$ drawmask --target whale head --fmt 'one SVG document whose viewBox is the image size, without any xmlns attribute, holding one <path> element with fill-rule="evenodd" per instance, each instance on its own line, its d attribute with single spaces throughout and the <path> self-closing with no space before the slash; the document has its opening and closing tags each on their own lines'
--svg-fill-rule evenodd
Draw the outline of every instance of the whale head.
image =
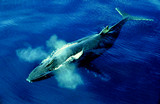
<svg viewBox="0 0 160 104">
<path fill-rule="evenodd" d="M 62 68 L 66 67 L 68 65 L 81 57 L 83 53 L 83 50 L 79 51 L 80 52 L 73 53 L 69 51 L 68 51 L 69 53 L 68 54 L 62 50 L 63 51 L 61 54 L 61 51 L 58 52 L 52 55 L 52 54 L 45 59 L 31 72 L 26 80 L 29 82 L 33 82 L 38 81 L 49 78 L 52 76 L 53 76 L 58 73 L 60 72 L 58 71 Z M 63 54 L 65 53 L 66 55 Z"/>
<path fill-rule="evenodd" d="M 35 68 L 34 69 L 29 75 L 27 79 L 25 79 L 29 82 L 33 82 L 38 81 L 49 78 L 52 76 L 54 76 L 54 71 L 56 71 L 55 68 L 58 64 L 56 60 L 51 58 L 52 57 L 49 57 L 44 60 Z"/>
</svg>

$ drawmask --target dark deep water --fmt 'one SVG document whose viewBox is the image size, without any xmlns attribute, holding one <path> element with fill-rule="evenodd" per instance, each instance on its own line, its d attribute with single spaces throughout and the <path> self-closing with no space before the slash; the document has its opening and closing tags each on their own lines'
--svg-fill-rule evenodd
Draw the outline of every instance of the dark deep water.
<svg viewBox="0 0 160 104">
<path fill-rule="evenodd" d="M 0 0 L 0 63 L 1 67 L 0 84 L 0 104 L 156 104 L 160 103 L 160 21 L 160 0 L 90 0 Z M 100 32 L 102 28 L 108 25 L 112 25 L 122 19 L 115 9 L 117 7 L 130 14 L 154 19 L 154 22 L 144 21 L 129 21 L 124 25 L 118 38 L 113 47 L 93 62 L 96 66 L 110 77 L 110 80 L 104 81 L 83 69 L 77 71 L 78 75 L 80 75 L 84 83 L 79 85 L 74 89 L 67 88 L 60 86 L 54 77 L 40 82 L 28 83 L 26 79 L 32 70 L 52 49 L 52 45 L 57 46 L 59 42 L 62 43 L 65 41 L 70 42 L 89 35 Z M 54 35 L 60 40 L 58 40 L 49 38 Z M 48 40 L 55 40 L 57 43 Z"/>
</svg>

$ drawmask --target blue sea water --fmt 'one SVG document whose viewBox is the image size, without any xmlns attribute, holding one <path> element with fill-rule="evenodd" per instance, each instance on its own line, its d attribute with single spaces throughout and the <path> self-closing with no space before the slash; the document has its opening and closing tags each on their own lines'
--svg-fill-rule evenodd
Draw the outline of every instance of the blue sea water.
<svg viewBox="0 0 160 104">
<path fill-rule="evenodd" d="M 0 80 L 0 104 L 156 104 L 160 103 L 160 21 L 160 0 L 82 0 L 0 0 L 0 73 L 1 71 Z M 106 81 L 105 81 L 84 69 L 77 69 L 76 73 L 71 73 L 71 75 L 64 77 L 72 80 L 71 86 L 67 86 L 63 83 L 61 84 L 55 77 L 34 83 L 27 82 L 26 79 L 35 66 L 48 55 L 52 51 L 64 44 L 99 32 L 107 25 L 112 26 L 123 18 L 115 10 L 116 7 L 132 15 L 147 18 L 154 19 L 154 21 L 128 21 L 123 27 L 120 34 L 113 47 L 108 50 L 100 57 L 93 61 L 94 65 L 106 74 L 110 78 Z M 74 76 L 78 79 L 73 81 L 73 80 Z"/>
</svg>

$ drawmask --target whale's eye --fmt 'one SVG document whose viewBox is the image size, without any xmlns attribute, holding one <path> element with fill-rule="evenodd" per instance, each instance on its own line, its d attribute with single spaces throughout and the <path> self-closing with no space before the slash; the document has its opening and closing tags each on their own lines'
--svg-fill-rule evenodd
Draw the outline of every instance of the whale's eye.
<svg viewBox="0 0 160 104">
<path fill-rule="evenodd" d="M 51 67 L 50 69 L 47 70 L 52 71 Z"/>
</svg>

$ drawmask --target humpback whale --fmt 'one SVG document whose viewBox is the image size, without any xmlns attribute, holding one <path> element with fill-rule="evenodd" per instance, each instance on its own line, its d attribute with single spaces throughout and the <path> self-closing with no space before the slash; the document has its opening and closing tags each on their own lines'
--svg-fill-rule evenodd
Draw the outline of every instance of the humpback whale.
<svg viewBox="0 0 160 104">
<path fill-rule="evenodd" d="M 107 26 L 101 31 L 97 34 L 91 35 L 78 40 L 67 44 L 62 47 L 55 52 L 53 52 L 45 59 L 31 72 L 26 80 L 29 82 L 33 82 L 38 81 L 49 78 L 52 76 L 54 76 L 58 70 L 61 70 L 61 67 L 74 63 L 75 64 L 79 67 L 84 67 L 96 73 L 103 75 L 100 70 L 95 69 L 90 65 L 91 61 L 92 61 L 100 56 L 106 51 L 111 48 L 118 37 L 120 33 L 121 29 L 125 23 L 129 20 L 139 20 L 154 21 L 151 19 L 146 19 L 128 15 L 128 14 L 122 11 L 121 11 L 117 8 L 115 8 L 120 15 L 122 16 L 122 20 L 117 23 L 111 27 Z"/>
</svg>

